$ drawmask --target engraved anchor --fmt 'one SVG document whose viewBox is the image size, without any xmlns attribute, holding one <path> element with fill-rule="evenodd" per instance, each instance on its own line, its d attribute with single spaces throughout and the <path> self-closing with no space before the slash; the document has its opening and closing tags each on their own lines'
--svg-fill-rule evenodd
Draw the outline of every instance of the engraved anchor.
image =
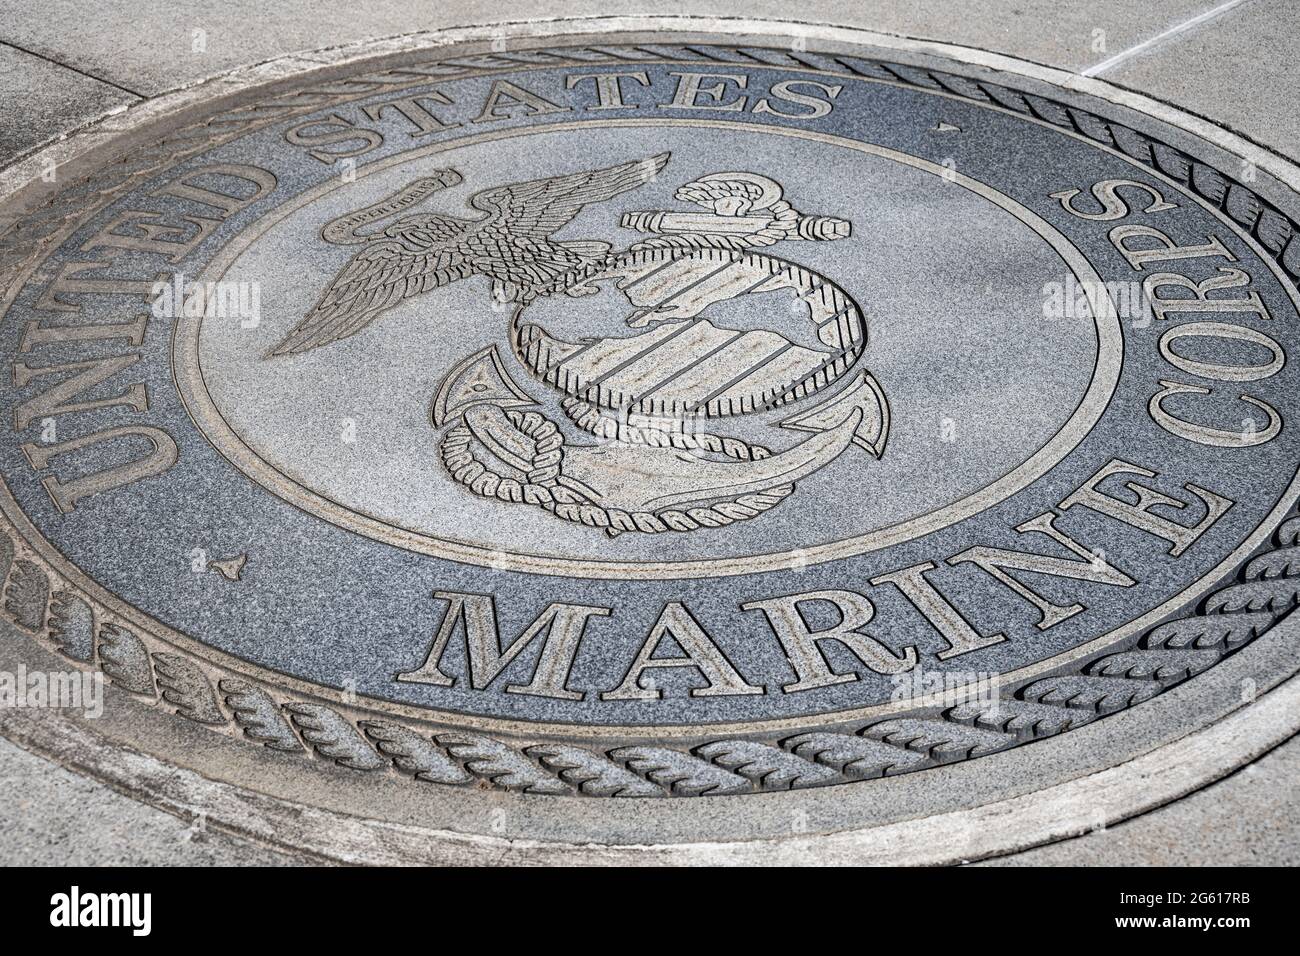
<svg viewBox="0 0 1300 956">
<path fill-rule="evenodd" d="M 758 445 L 694 427 L 701 422 L 773 408 L 808 397 L 846 375 L 865 346 L 865 320 L 850 296 L 823 275 L 758 251 L 785 239 L 828 241 L 849 237 L 852 226 L 841 218 L 803 214 L 793 208 L 774 179 L 752 173 L 731 172 L 706 175 L 677 189 L 675 197 L 706 212 L 643 211 L 624 214 L 621 225 L 650 233 L 650 238 L 564 274 L 547 293 L 593 294 L 597 283 L 613 281 L 635 309 L 625 322 L 638 335 L 567 342 L 529 318 L 530 297 L 519 297 L 510 320 L 510 342 L 516 358 L 539 379 L 567 396 L 560 405 L 573 424 L 606 442 L 570 446 L 557 426 L 537 411 L 521 412 L 532 400 L 508 374 L 496 346 L 481 350 L 448 373 L 435 399 L 431 417 L 438 428 L 455 422 L 440 445 L 445 465 L 456 480 L 479 496 L 531 503 L 570 521 L 605 528 L 610 534 L 718 527 L 756 517 L 791 495 L 796 482 L 822 468 L 855 444 L 879 458 L 889 431 L 889 410 L 883 391 L 870 372 L 857 371 L 837 395 L 778 424 L 814 435 L 778 454 Z M 739 331 L 714 325 L 704 314 L 710 306 L 737 296 L 790 289 L 806 311 L 820 348 L 800 346 L 772 331 Z"/>
<path fill-rule="evenodd" d="M 605 442 L 570 445 L 561 429 L 508 373 L 495 345 L 465 359 L 446 375 L 434 399 L 431 421 L 445 432 L 438 447 L 444 465 L 455 481 L 479 497 L 543 507 L 562 519 L 605 529 L 611 534 L 719 527 L 756 517 L 794 492 L 794 482 L 814 473 L 854 444 L 879 458 L 888 435 L 889 413 L 883 390 L 868 371 L 854 370 L 866 343 L 866 318 L 848 293 L 822 274 L 766 252 L 783 239 L 827 243 L 851 236 L 848 220 L 797 211 L 774 180 L 752 172 L 716 172 L 680 186 L 674 196 L 704 212 L 644 211 L 625 213 L 621 225 L 650 234 L 624 251 L 612 251 L 608 243 L 552 238 L 587 205 L 613 198 L 652 181 L 671 158 L 665 153 L 608 167 L 480 190 L 468 200 L 481 219 L 407 211 L 462 178 L 449 168 L 418 180 L 384 200 L 333 221 L 321 233 L 328 243 L 361 246 L 309 312 L 270 353 L 277 356 L 307 351 L 356 334 L 405 298 L 479 274 L 492 280 L 494 299 L 513 304 L 507 335 L 514 356 L 535 378 L 562 393 L 561 408 L 572 424 Z M 591 296 L 612 281 L 634 309 L 624 324 L 638 333 L 570 342 L 551 333 L 530 307 L 549 296 Z M 785 290 L 806 315 L 805 345 L 769 328 L 739 330 L 715 324 L 705 312 L 719 302 Z M 835 385 L 840 394 L 778 424 L 813 436 L 780 452 L 702 426 L 711 421 L 799 403 Z"/>
<path fill-rule="evenodd" d="M 668 448 L 618 442 L 565 447 L 557 429 L 539 414 L 516 411 L 534 404 L 506 372 L 496 347 L 492 345 L 459 364 L 444 380 L 435 397 L 431 417 L 437 428 L 459 419 L 443 446 L 444 462 L 455 478 L 481 495 L 536 504 L 570 520 L 606 528 L 611 534 L 626 531 L 692 530 L 700 526 L 714 527 L 757 516 L 791 494 L 795 482 L 825 466 L 855 441 L 870 405 L 844 404 L 842 420 L 792 448 L 777 454 L 756 453 L 750 445 L 748 460 L 708 460 L 668 441 Z M 490 465 L 473 454 L 471 438 L 494 459 Z"/>
</svg>

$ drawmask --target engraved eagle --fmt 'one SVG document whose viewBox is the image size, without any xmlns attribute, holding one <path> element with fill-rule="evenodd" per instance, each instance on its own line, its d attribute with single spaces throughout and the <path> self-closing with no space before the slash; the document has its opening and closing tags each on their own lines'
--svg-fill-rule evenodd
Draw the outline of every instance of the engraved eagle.
<svg viewBox="0 0 1300 956">
<path fill-rule="evenodd" d="M 363 234 L 358 231 L 419 203 L 438 190 L 456 186 L 463 180 L 457 171 L 447 168 L 414 182 L 379 203 L 332 221 L 322 231 L 323 238 L 334 245 L 364 244 L 330 284 L 306 316 L 268 354 L 272 356 L 301 353 L 356 334 L 383 313 L 405 299 L 474 275 L 489 276 L 505 294 L 526 302 L 555 281 L 608 251 L 607 243 L 553 240 L 550 236 L 571 221 L 586 204 L 608 200 L 648 182 L 665 166 L 671 154 L 665 152 L 648 158 L 594 170 L 488 188 L 471 196 L 469 205 L 485 215 L 477 220 L 437 214 L 406 215 L 383 229 Z"/>
</svg>

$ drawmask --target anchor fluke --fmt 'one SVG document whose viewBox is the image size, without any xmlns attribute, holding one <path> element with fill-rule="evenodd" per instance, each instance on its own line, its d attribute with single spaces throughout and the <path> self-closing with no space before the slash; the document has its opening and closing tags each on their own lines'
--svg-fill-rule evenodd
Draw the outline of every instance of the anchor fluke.
<svg viewBox="0 0 1300 956">
<path fill-rule="evenodd" d="M 888 402 L 877 380 L 868 372 L 863 372 L 854 383 L 837 395 L 809 411 L 782 421 L 779 426 L 791 430 L 819 433 L 836 429 L 855 412 L 862 415 L 851 441 L 878 459 L 882 456 L 887 441 L 890 424 L 890 412 Z"/>
<path fill-rule="evenodd" d="M 532 406 L 537 403 L 513 381 L 505 369 L 494 344 L 472 355 L 453 368 L 444 378 L 435 396 L 431 409 L 431 418 L 437 428 L 459 416 L 472 406 L 487 403 L 503 408 Z"/>
</svg>

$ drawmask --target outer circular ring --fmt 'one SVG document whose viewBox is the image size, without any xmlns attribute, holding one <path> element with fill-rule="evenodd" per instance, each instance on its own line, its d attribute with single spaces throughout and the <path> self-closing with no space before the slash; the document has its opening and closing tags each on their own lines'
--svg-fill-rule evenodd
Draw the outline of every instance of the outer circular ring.
<svg viewBox="0 0 1300 956">
<path fill-rule="evenodd" d="M 548 725 L 439 712 L 363 696 L 358 703 L 355 695 L 261 668 L 210 647 L 193 638 L 165 626 L 111 594 L 70 563 L 31 526 L 0 483 L 0 505 L 30 545 L 64 577 L 126 622 L 194 659 L 212 665 L 221 675 L 235 675 L 266 687 L 359 710 L 359 719 L 391 716 L 458 729 L 464 728 L 516 737 L 555 737 L 579 740 L 642 739 L 652 737 L 697 743 L 715 741 L 719 735 L 792 733 L 837 722 L 844 724 L 932 708 L 942 703 L 938 699 L 903 700 L 812 717 L 780 718 L 742 724 L 710 724 L 706 726 L 678 726 Z M 997 675 L 991 685 L 1005 691 L 1066 669 L 1079 670 L 1110 649 L 1136 638 L 1179 609 L 1200 600 L 1270 539 L 1272 528 L 1283 520 L 1300 491 L 1298 475 L 1267 520 L 1213 570 L 1176 596 L 1118 629 L 1043 661 Z M 1259 250 L 1294 299 L 1298 294 L 1275 264 Z M 544 41 L 566 33 L 525 34 Z M 761 27 L 782 26 L 766 21 L 755 21 Z M 579 36 L 587 32 L 575 26 L 574 33 Z M 364 68 L 357 62 L 348 72 Z M 1060 95 L 1059 87 L 1045 90 Z M 466 49 L 475 49 L 467 38 Z M 787 31 L 799 26 L 784 25 Z"/>
<path fill-rule="evenodd" d="M 4 733 L 178 814 L 204 808 L 215 825 L 337 858 L 364 862 L 432 857 L 451 862 L 481 850 L 509 848 L 516 859 L 603 862 L 651 853 L 669 862 L 769 859 L 862 859 L 893 845 L 888 862 L 936 862 L 989 856 L 1056 839 L 1144 811 L 1214 780 L 1297 732 L 1293 621 L 1284 621 L 1229 660 L 1161 697 L 1158 709 L 1144 704 L 1053 742 L 915 776 L 836 787 L 829 815 L 826 791 L 775 793 L 747 799 L 743 836 L 713 801 L 658 801 L 624 810 L 602 803 L 599 819 L 573 801 L 462 791 L 441 792 L 418 807 L 388 800 L 387 781 L 364 784 L 332 768 L 313 764 L 300 774 L 273 754 L 251 758 L 217 743 L 196 758 L 193 738 L 200 728 L 110 693 L 112 717 L 89 732 L 85 723 L 18 711 L 0 713 Z M 1093 96 L 1175 125 L 1213 148 L 1249 160 L 1277 184 L 1300 190 L 1300 171 L 1293 164 L 1174 108 L 1096 81 L 979 51 L 858 31 L 762 21 L 614 18 L 506 28 L 515 36 L 568 36 L 634 30 L 801 35 L 832 43 L 886 47 L 901 57 L 932 54 Z M 45 161 L 69 162 L 92 153 L 149 119 L 204 104 L 212 90 L 198 87 L 144 105 L 131 117 L 90 129 L 31 157 L 0 176 L 0 191 L 13 197 Z M 496 39 L 503 27 L 427 34 L 332 52 L 334 67 L 430 45 Z M 967 829 L 969 854 L 934 849 L 935 840 L 953 832 L 950 823 Z M 256 85 L 259 77 L 243 70 L 219 84 L 219 94 Z M 38 664 L 60 659 L 26 640 L 15 655 Z M 516 818 L 499 830 L 488 818 L 513 799 Z M 1231 689 L 1246 679 L 1265 693 L 1247 704 Z M 962 807 L 916 821 L 934 808 L 935 795 L 946 795 Z M 803 817 L 816 837 L 790 832 L 790 814 Z M 1101 802 L 1082 826 L 1077 806 L 1084 797 Z M 276 64 L 267 72 L 289 76 L 300 61 Z M 623 847 L 602 860 L 591 842 Z M 306 808 L 301 828 L 277 829 Z M 252 790 L 220 780 L 257 780 Z"/>
</svg>

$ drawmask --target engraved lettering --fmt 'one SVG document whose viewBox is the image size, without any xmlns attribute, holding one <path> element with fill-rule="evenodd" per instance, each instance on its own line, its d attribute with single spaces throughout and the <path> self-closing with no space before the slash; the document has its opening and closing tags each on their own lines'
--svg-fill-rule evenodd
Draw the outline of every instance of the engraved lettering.
<svg viewBox="0 0 1300 956">
<path fill-rule="evenodd" d="M 1266 319 L 1273 319 L 1257 293 L 1250 290 L 1245 298 L 1209 298 L 1209 292 L 1246 285 L 1250 282 L 1250 276 L 1242 270 L 1229 267 L 1220 267 L 1217 274 L 1198 283 L 1188 277 L 1175 273 L 1156 273 L 1144 280 L 1143 287 L 1157 318 L 1164 320 L 1169 314 L 1204 312 L 1224 313 L 1253 312 Z M 1157 291 L 1167 286 L 1176 286 L 1193 292 L 1193 297 L 1165 299 Z"/>
<path fill-rule="evenodd" d="M 757 114 L 768 113 L 790 119 L 809 120 L 829 114 L 833 108 L 833 101 L 843 89 L 843 85 L 830 85 L 812 81 L 800 80 L 789 80 L 775 83 L 771 89 L 771 95 L 780 100 L 809 108 L 808 112 L 792 113 L 773 107 L 767 98 L 760 99 L 753 108 L 753 113 Z M 795 91 L 796 87 L 819 89 L 825 95 L 825 99 Z"/>
<path fill-rule="evenodd" d="M 430 90 L 415 96 L 392 100 L 364 107 L 363 111 L 370 120 L 379 121 L 387 113 L 397 113 L 409 121 L 412 127 L 411 138 L 416 139 L 438 132 L 459 127 L 459 123 L 446 123 L 438 118 L 427 108 L 426 103 L 452 105 L 452 100 L 440 92 Z"/>
<path fill-rule="evenodd" d="M 486 689 L 523 650 L 537 638 L 542 637 L 542 648 L 530 683 L 507 685 L 506 692 L 568 700 L 584 700 L 585 694 L 568 689 L 567 682 L 581 638 L 591 616 L 609 616 L 611 609 L 558 603 L 551 604 L 508 647 L 502 648 L 494 600 L 488 595 L 438 591 L 433 596 L 450 603 L 424 662 L 418 670 L 396 674 L 397 681 L 451 687 L 457 682 L 438 666 L 454 633 L 463 627 L 468 651 L 470 686 L 476 690 Z"/>
<path fill-rule="evenodd" d="M 153 195 L 169 195 L 199 203 L 217 210 L 218 218 L 225 219 L 271 193 L 277 185 L 277 178 L 270 172 L 255 166 L 239 164 L 214 164 L 190 171 L 153 193 Z M 248 196 L 199 185 L 195 182 L 205 177 L 226 180 L 232 179 L 253 185 L 255 190 Z"/>
<path fill-rule="evenodd" d="M 164 430 L 149 426 L 120 426 L 106 429 L 64 442 L 49 444 L 24 443 L 21 447 L 31 466 L 38 470 L 46 467 L 52 458 L 73 453 L 100 443 L 121 439 L 142 438 L 149 444 L 150 450 L 145 456 L 67 481 L 54 477 L 42 478 L 42 484 L 61 513 L 71 513 L 82 499 L 127 485 L 145 478 L 162 474 L 178 462 L 179 452 L 176 443 Z"/>
<path fill-rule="evenodd" d="M 1159 384 L 1163 387 L 1152 396 L 1148 404 L 1148 410 L 1153 419 L 1169 433 L 1199 444 L 1216 447 L 1248 447 L 1262 444 L 1273 439 L 1282 429 L 1282 416 L 1267 402 L 1246 394 L 1239 394 L 1238 399 L 1263 411 L 1268 421 L 1263 427 L 1253 427 L 1236 430 L 1222 429 L 1187 421 L 1171 413 L 1164 404 L 1166 398 L 1177 394 L 1214 395 L 1214 389 L 1162 379 Z"/>
<path fill-rule="evenodd" d="M 291 127 L 285 134 L 286 140 L 293 145 L 305 147 L 311 157 L 323 163 L 332 164 L 342 159 L 359 156 L 378 148 L 384 141 L 382 134 L 374 130 L 357 126 L 343 116 L 335 114 L 328 117 L 308 120 Z M 322 147 L 339 146 L 344 148 L 329 150 Z"/>
<path fill-rule="evenodd" d="M 154 283 L 165 278 L 166 274 L 161 272 L 154 280 L 126 279 L 94 276 L 78 278 L 83 273 L 106 268 L 111 264 L 107 259 L 85 262 L 67 262 L 62 265 L 56 277 L 44 290 L 35 307 L 44 311 L 81 312 L 80 303 L 66 301 L 61 296 L 65 294 L 97 294 L 139 296 L 142 301 L 147 301 Z"/>
<path fill-rule="evenodd" d="M 182 216 L 180 220 L 195 228 L 168 224 L 161 213 L 128 209 L 105 226 L 82 246 L 82 251 L 92 251 L 103 248 L 126 249 L 165 255 L 172 264 L 181 261 L 219 225 L 222 220 L 193 216 Z M 135 229 L 136 233 L 121 233 L 119 229 Z"/>
<path fill-rule="evenodd" d="M 1060 510 L 1065 511 L 1076 505 L 1082 505 L 1170 542 L 1169 555 L 1180 556 L 1233 505 L 1233 501 L 1191 483 L 1182 486 L 1200 500 L 1206 508 L 1206 515 L 1194 525 L 1188 526 L 1173 521 L 1151 511 L 1157 505 L 1180 511 L 1187 507 L 1186 503 L 1148 486 L 1132 481 L 1126 481 L 1124 487 L 1137 499 L 1134 503 L 1102 492 L 1097 488 L 1107 477 L 1131 473 L 1151 480 L 1158 476 L 1155 472 L 1117 458 L 1110 461 L 1082 486 L 1059 504 Z"/>
<path fill-rule="evenodd" d="M 938 659 L 944 660 L 1005 641 L 1007 636 L 1000 632 L 989 635 L 980 635 L 956 609 L 929 581 L 924 575 L 937 567 L 929 561 L 872 578 L 870 584 L 877 585 L 893 583 L 911 603 L 943 637 L 950 647 L 937 653 Z"/>
<path fill-rule="evenodd" d="M 480 123 L 509 119 L 519 116 L 528 116 L 555 113 L 570 112 L 569 108 L 549 101 L 509 81 L 498 80 L 493 83 L 482 112 L 473 122 Z"/>
<path fill-rule="evenodd" d="M 71 373 L 64 379 L 43 392 L 22 402 L 15 410 L 15 427 L 19 430 L 25 429 L 33 420 L 50 416 L 123 405 L 129 406 L 134 412 L 144 412 L 148 406 L 146 387 L 141 383 L 135 383 L 119 394 L 104 398 L 72 401 L 74 397 L 101 384 L 114 375 L 136 364 L 140 358 L 139 352 L 124 355 L 51 366 L 35 367 L 16 362 L 13 367 L 15 386 L 22 388 L 38 377 Z"/>
<path fill-rule="evenodd" d="M 586 111 L 593 111 L 638 108 L 636 104 L 628 104 L 623 100 L 621 79 L 631 79 L 643 87 L 651 85 L 646 71 L 630 71 L 571 75 L 566 78 L 566 88 L 572 90 L 580 83 L 586 80 L 592 80 L 597 94 L 597 105 L 586 107 Z"/>
<path fill-rule="evenodd" d="M 896 654 L 875 638 L 861 631 L 875 616 L 874 604 L 865 596 L 846 590 L 823 590 L 741 604 L 742 610 L 762 610 L 776 634 L 798 679 L 782 688 L 786 692 L 795 692 L 859 680 L 857 673 L 835 673 L 819 646 L 822 641 L 834 640 L 846 647 L 870 670 L 880 674 L 899 674 L 916 666 L 917 654 L 913 646 L 904 647 L 902 654 Z M 810 629 L 799 606 L 811 602 L 824 602 L 833 605 L 841 618 L 835 626 L 815 631 Z"/>
<path fill-rule="evenodd" d="M 1119 195 L 1119 188 L 1132 188 L 1146 193 L 1151 201 L 1143 211 L 1149 213 L 1178 208 L 1177 204 L 1166 201 L 1161 193 L 1153 187 L 1146 184 L 1130 180 L 1119 179 L 1101 181 L 1093 185 L 1090 191 L 1102 208 L 1098 213 L 1087 213 L 1080 210 L 1071 201 L 1082 192 L 1077 188 L 1049 194 L 1053 198 L 1058 199 L 1064 209 L 1079 218 L 1091 221 L 1109 221 L 1124 218 L 1131 213 L 1130 205 Z"/>
<path fill-rule="evenodd" d="M 739 90 L 746 88 L 747 76 L 743 74 L 707 74 L 687 72 L 669 72 L 680 79 L 672 103 L 659 105 L 661 109 L 710 110 L 735 112 L 744 110 L 747 102 L 747 97 L 741 95 L 727 102 L 723 101 L 728 92 L 727 83 L 734 83 Z M 707 86 L 701 85 L 707 80 L 720 81 Z M 699 102 L 701 97 L 706 98 L 712 102 Z"/>
<path fill-rule="evenodd" d="M 641 677 L 648 669 L 685 667 L 697 669 L 709 686 L 690 690 L 690 696 L 698 697 L 764 694 L 764 688 L 748 684 L 728 661 L 710 637 L 682 604 L 672 601 L 666 605 L 621 684 L 616 688 L 600 695 L 601 700 L 654 700 L 663 698 L 662 689 L 641 686 Z M 655 657 L 656 650 L 666 636 L 671 636 L 686 656 L 668 657 Z"/>
<path fill-rule="evenodd" d="M 1230 261 L 1237 260 L 1223 245 L 1217 237 L 1207 237 L 1207 244 L 1192 246 L 1182 246 L 1162 232 L 1154 228 L 1140 225 L 1116 226 L 1109 234 L 1110 240 L 1134 269 L 1141 270 L 1150 262 L 1207 257 L 1221 257 Z M 1133 247 L 1128 240 L 1146 238 L 1155 240 L 1161 245 L 1154 247 Z"/>
<path fill-rule="evenodd" d="M 1017 526 L 1015 530 L 1021 533 L 1035 532 L 1045 534 L 1081 558 L 1076 561 L 1053 556 L 982 546 L 971 548 L 947 559 L 950 565 L 973 562 L 1039 609 L 1041 616 L 1036 626 L 1041 630 L 1046 630 L 1084 610 L 1084 604 L 1058 605 L 1039 594 L 1009 573 L 1008 569 L 1123 587 L 1133 586 L 1137 581 L 1112 566 L 1102 557 L 1091 552 L 1055 527 L 1056 514 L 1049 511 Z"/>
</svg>

